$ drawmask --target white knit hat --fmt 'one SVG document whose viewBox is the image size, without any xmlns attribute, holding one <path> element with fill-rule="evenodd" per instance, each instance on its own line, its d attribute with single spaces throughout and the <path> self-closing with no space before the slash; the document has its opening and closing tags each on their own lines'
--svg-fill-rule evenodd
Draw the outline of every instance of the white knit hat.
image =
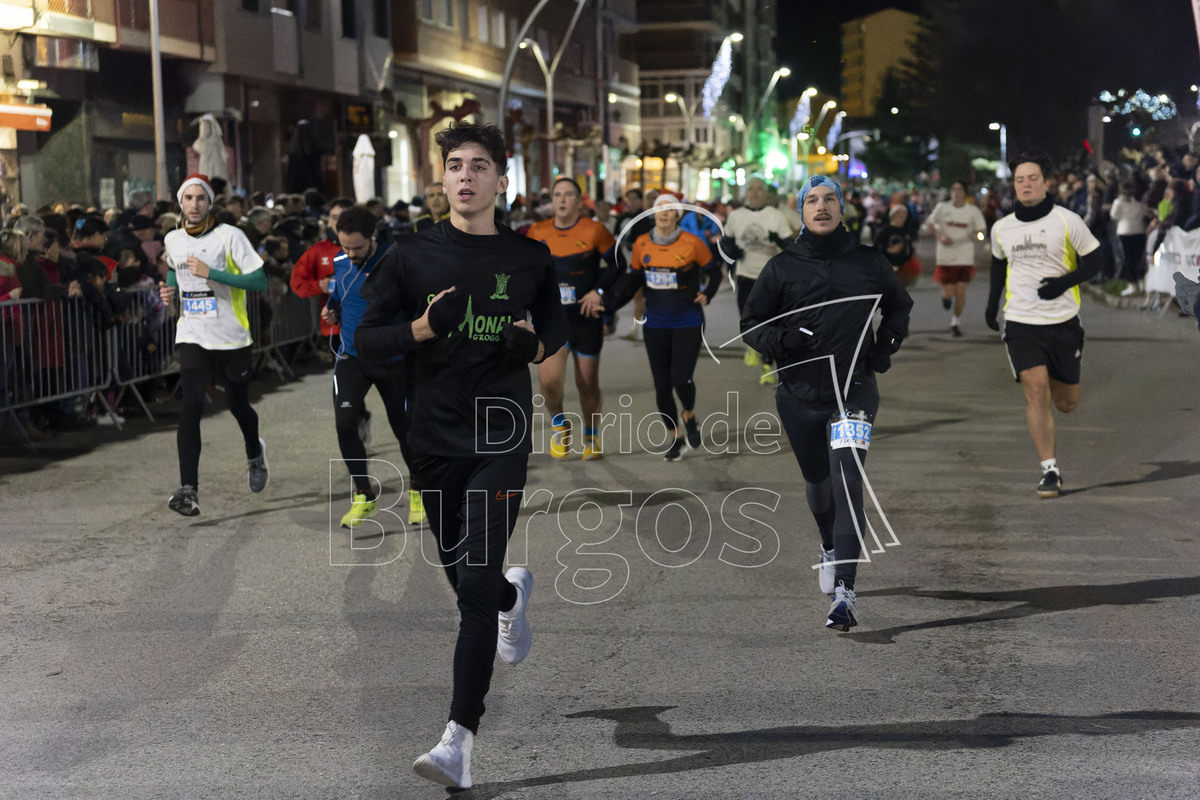
<svg viewBox="0 0 1200 800">
<path fill-rule="evenodd" d="M 177 201 L 182 203 L 183 194 L 185 189 L 189 186 L 196 185 L 201 187 L 205 192 L 211 205 L 215 198 L 215 193 L 209 181 L 209 177 L 205 175 L 197 173 L 193 173 L 188 176 L 180 186 L 177 193 Z"/>
</svg>

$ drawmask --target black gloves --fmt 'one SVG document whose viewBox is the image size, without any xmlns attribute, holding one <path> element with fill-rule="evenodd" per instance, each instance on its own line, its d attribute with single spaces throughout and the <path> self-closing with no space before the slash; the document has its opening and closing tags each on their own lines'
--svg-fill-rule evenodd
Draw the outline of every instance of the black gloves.
<svg viewBox="0 0 1200 800">
<path fill-rule="evenodd" d="M 463 321 L 469 296 L 465 293 L 453 289 L 434 301 L 428 310 L 428 322 L 435 335 L 441 337 L 446 335 Z"/>
<path fill-rule="evenodd" d="M 786 250 L 790 243 L 776 232 L 772 231 L 767 234 L 770 241 L 782 250 Z"/>
<path fill-rule="evenodd" d="M 999 331 L 1000 327 L 998 321 L 998 307 L 989 303 L 985 312 L 985 320 L 988 327 L 994 331 Z"/>
<path fill-rule="evenodd" d="M 736 260 L 741 260 L 745 254 L 732 236 L 724 236 L 719 243 L 719 247 L 722 253 L 729 258 Z"/>
<path fill-rule="evenodd" d="M 1060 276 L 1055 278 L 1046 278 L 1042 280 L 1037 291 L 1039 298 L 1043 300 L 1052 300 L 1060 296 L 1075 285 L 1074 282 L 1070 276 Z"/>
<path fill-rule="evenodd" d="M 891 365 L 891 357 L 900 347 L 902 339 L 891 337 L 885 335 L 876 340 L 868 360 L 868 365 L 875 373 L 883 373 L 889 370 Z"/>
<path fill-rule="evenodd" d="M 502 329 L 501 336 L 508 357 L 513 361 L 523 365 L 533 362 L 537 357 L 539 345 L 539 340 L 534 332 L 508 322 Z"/>
</svg>

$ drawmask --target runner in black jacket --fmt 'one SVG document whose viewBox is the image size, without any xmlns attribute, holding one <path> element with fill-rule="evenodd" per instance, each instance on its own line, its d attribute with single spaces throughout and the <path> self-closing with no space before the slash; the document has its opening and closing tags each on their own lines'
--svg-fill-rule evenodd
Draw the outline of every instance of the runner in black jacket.
<svg viewBox="0 0 1200 800">
<path fill-rule="evenodd" d="M 554 266 L 548 247 L 494 223 L 494 200 L 507 188 L 505 143 L 493 126 L 457 125 L 438 134 L 452 216 L 421 235 L 399 238 L 369 277 L 360 293 L 370 304 L 354 336 L 357 351 L 366 360 L 385 360 L 404 353 L 409 385 L 411 471 L 438 542 L 443 565 L 457 596 L 461 619 L 453 666 L 453 694 L 448 723 L 440 743 L 413 764 L 417 774 L 446 786 L 470 787 L 470 756 L 497 654 L 510 665 L 523 661 L 532 643 L 524 612 L 532 586 L 532 575 L 522 566 L 503 571 L 507 546 L 520 506 L 531 442 L 532 385 L 528 365 L 560 350 L 567 333 Z"/>
<path fill-rule="evenodd" d="M 820 581 L 823 592 L 836 595 L 826 625 L 843 631 L 856 624 L 854 581 L 865 525 L 861 473 L 879 400 L 875 372 L 884 372 L 907 333 L 912 300 L 900 284 L 890 264 L 877 250 L 855 244 L 853 237 L 841 224 L 842 193 L 840 186 L 822 175 L 804 183 L 798 202 L 805 226 L 797 240 L 767 263 L 747 300 L 740 325 L 747 345 L 777 360 L 781 384 L 775 395 L 780 418 L 806 482 L 808 504 L 816 520 L 822 542 Z M 877 334 L 872 335 L 872 319 L 877 308 L 883 313 Z"/>
</svg>

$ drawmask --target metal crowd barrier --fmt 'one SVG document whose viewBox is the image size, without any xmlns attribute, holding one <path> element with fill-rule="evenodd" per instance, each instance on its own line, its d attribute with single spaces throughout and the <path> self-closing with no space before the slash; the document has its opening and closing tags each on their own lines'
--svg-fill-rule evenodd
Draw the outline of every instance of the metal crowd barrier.
<svg viewBox="0 0 1200 800">
<path fill-rule="evenodd" d="M 48 302 L 28 299 L 0 303 L 0 409 L 17 421 L 16 410 L 98 392 L 109 385 L 112 372 L 112 351 L 91 306 L 83 299 Z M 24 433 L 24 429 L 19 423 L 16 427 Z"/>
<path fill-rule="evenodd" d="M 12 416 L 23 436 L 26 432 L 17 417 L 18 410 L 73 398 L 94 397 L 119 425 L 113 406 L 105 396 L 106 390 L 117 390 L 116 400 L 131 392 L 150 421 L 154 418 L 137 384 L 179 372 L 175 339 L 177 317 L 175 310 L 162 305 L 157 288 L 121 293 L 126 307 L 107 328 L 84 298 L 50 301 L 25 299 L 0 303 L 0 416 Z M 297 377 L 291 365 L 299 354 L 312 350 L 320 339 L 319 300 L 287 293 L 271 304 L 266 295 L 248 295 L 247 302 L 255 353 L 259 358 L 259 366 L 274 369 L 284 380 Z"/>
</svg>

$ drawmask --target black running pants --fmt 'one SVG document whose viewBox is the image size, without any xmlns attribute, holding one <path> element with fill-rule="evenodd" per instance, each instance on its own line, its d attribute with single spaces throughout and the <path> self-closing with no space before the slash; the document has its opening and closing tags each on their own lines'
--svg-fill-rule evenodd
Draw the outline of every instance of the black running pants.
<svg viewBox="0 0 1200 800">
<path fill-rule="evenodd" d="M 178 344 L 176 351 L 180 366 L 180 386 L 182 400 L 177 439 L 181 484 L 198 488 L 198 467 L 201 450 L 200 422 L 204 411 L 206 389 L 210 381 L 220 379 L 225 385 L 229 409 L 240 427 L 244 440 L 247 460 L 260 456 L 258 416 L 250 404 L 248 394 L 248 383 L 251 377 L 253 365 L 251 347 L 232 350 L 208 350 L 194 343 Z"/>
<path fill-rule="evenodd" d="M 333 381 L 333 398 L 335 413 L 335 424 L 340 452 L 355 486 L 355 492 L 374 497 L 377 493 L 371 481 L 366 462 L 365 446 L 359 436 L 359 423 L 365 412 L 365 398 L 372 385 L 376 387 L 383 401 L 390 426 L 399 443 L 403 460 L 409 463 L 407 436 L 406 398 L 404 365 L 402 361 L 381 365 L 364 362 L 352 355 L 336 360 Z"/>
<path fill-rule="evenodd" d="M 865 465 L 867 450 L 835 449 L 830 448 L 830 420 L 839 411 L 836 403 L 809 403 L 798 398 L 782 384 L 776 392 L 776 403 L 780 419 L 803 475 L 809 507 L 817 523 L 824 549 L 834 549 L 838 563 L 835 568 L 835 580 L 844 581 L 847 588 L 853 589 L 858 559 L 861 554 L 860 534 L 866 536 L 863 496 L 863 476 L 853 454 Z M 863 411 L 868 422 L 874 423 L 879 403 L 878 387 L 873 373 L 853 381 L 844 403 L 848 411 Z"/>
<path fill-rule="evenodd" d="M 484 701 L 490 686 L 497 646 L 499 612 L 511 610 L 518 599 L 515 587 L 504 578 L 507 546 L 521 507 L 529 455 L 518 454 L 480 458 L 468 457 L 415 456 L 411 465 L 414 485 L 422 491 L 422 499 L 446 574 L 455 591 L 460 615 L 459 633 L 453 659 L 453 692 L 449 718 L 476 733 L 485 708 Z"/>
<path fill-rule="evenodd" d="M 693 377 L 699 354 L 702 340 L 702 330 L 700 326 L 671 329 L 644 326 L 643 333 L 655 390 L 657 407 L 669 431 L 675 431 L 678 426 L 678 410 L 674 399 L 676 394 L 685 411 L 691 411 L 695 408 L 696 392 Z"/>
</svg>

